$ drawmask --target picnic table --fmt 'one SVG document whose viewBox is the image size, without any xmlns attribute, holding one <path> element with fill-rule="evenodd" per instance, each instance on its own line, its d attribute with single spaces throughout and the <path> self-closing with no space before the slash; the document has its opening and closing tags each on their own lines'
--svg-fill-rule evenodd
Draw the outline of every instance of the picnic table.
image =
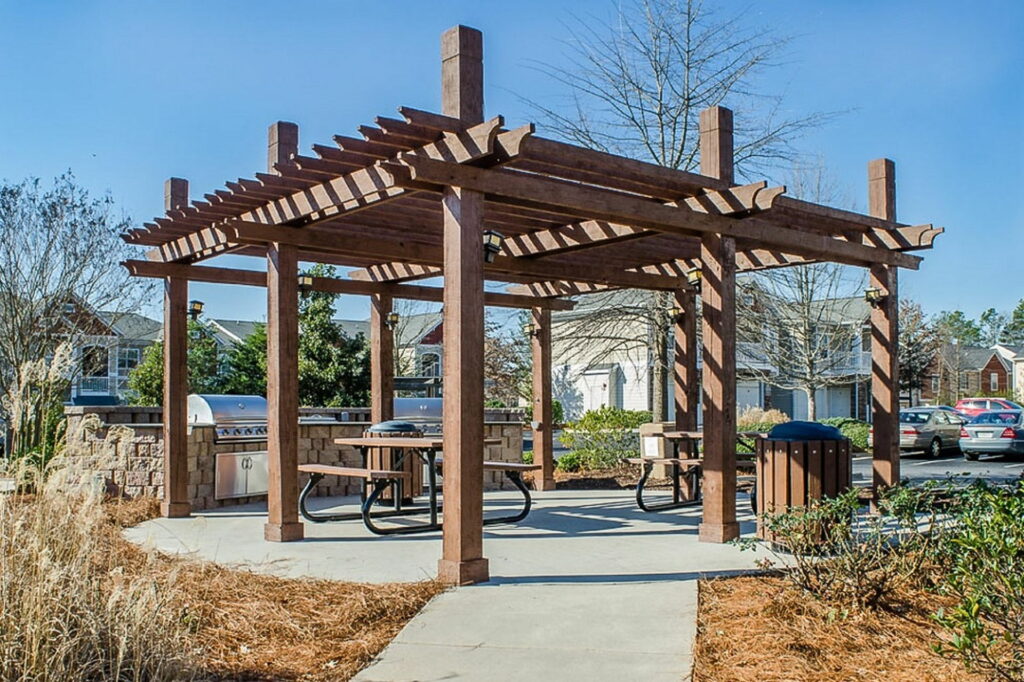
<svg viewBox="0 0 1024 682">
<path fill-rule="evenodd" d="M 673 445 L 673 457 L 650 457 L 628 458 L 629 463 L 641 465 L 641 473 L 636 488 L 636 501 L 642 511 L 655 512 L 701 504 L 700 488 L 703 460 L 700 454 L 699 444 L 703 437 L 703 431 L 667 431 L 659 434 Z M 671 466 L 672 499 L 668 502 L 653 504 L 644 501 L 644 490 L 655 464 L 665 464 Z M 754 472 L 755 468 L 754 454 L 737 453 L 736 465 L 738 470 Z M 751 495 L 751 508 L 756 509 L 756 487 L 754 477 L 752 473 L 740 477 L 747 480 L 738 481 L 738 487 L 748 489 Z M 737 432 L 737 442 L 753 450 L 755 439 L 766 435 L 759 432 Z M 684 481 L 686 491 L 684 495 Z"/>
<path fill-rule="evenodd" d="M 442 524 L 438 517 L 442 510 L 438 502 L 438 472 L 443 466 L 443 460 L 439 456 L 443 449 L 443 438 L 439 436 L 418 436 L 381 438 L 366 436 L 334 439 L 336 444 L 354 447 L 360 451 L 362 467 L 348 467 L 339 465 L 307 464 L 298 466 L 299 471 L 310 473 L 310 478 L 300 494 L 298 511 L 307 520 L 315 523 L 361 519 L 368 530 L 378 535 L 391 535 L 427 532 L 442 529 Z M 309 495 L 327 474 L 364 480 L 364 492 L 359 512 L 337 513 L 316 513 L 309 510 L 306 503 Z M 526 517 L 530 510 L 532 502 L 529 491 L 521 477 L 522 472 L 540 469 L 540 465 L 492 461 L 483 461 L 483 468 L 488 471 L 502 471 L 524 497 L 522 508 L 514 514 L 484 519 L 484 525 L 516 522 Z M 401 468 L 403 463 L 408 456 L 418 457 L 427 467 L 428 503 L 426 507 L 406 505 L 403 501 L 403 486 L 412 476 Z M 375 469 L 367 466 L 372 448 L 387 448 L 399 452 L 392 469 Z M 381 527 L 374 520 L 384 517 L 414 516 L 418 514 L 429 514 L 429 521 L 410 525 Z M 393 508 L 385 511 L 373 509 L 383 491 L 390 487 L 396 488 L 392 501 Z M 484 439 L 484 446 L 502 444 L 500 438 Z"/>
</svg>

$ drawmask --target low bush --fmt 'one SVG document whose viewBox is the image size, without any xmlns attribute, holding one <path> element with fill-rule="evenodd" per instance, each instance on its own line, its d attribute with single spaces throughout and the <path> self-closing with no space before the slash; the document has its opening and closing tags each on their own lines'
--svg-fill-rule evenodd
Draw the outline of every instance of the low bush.
<svg viewBox="0 0 1024 682">
<path fill-rule="evenodd" d="M 870 514 L 862 507 L 856 490 L 850 490 L 834 498 L 820 500 L 805 508 L 797 507 L 778 514 L 763 514 L 762 523 L 776 541 L 770 548 L 783 565 L 791 565 L 783 574 L 795 585 L 816 597 L 845 609 L 854 608 L 876 609 L 888 606 L 895 595 L 908 586 L 920 586 L 928 574 L 921 569 L 931 562 L 941 537 L 938 513 L 933 502 L 934 484 L 917 487 L 896 486 L 885 490 L 879 502 L 880 514 Z M 763 568 L 773 567 L 774 562 L 763 562 Z"/>
<path fill-rule="evenodd" d="M 836 427 L 842 432 L 843 436 L 851 441 L 851 448 L 855 451 L 866 451 L 868 447 L 868 437 L 870 429 L 870 424 L 857 419 L 845 417 L 838 417 L 819 420 L 820 423 Z"/>
<path fill-rule="evenodd" d="M 638 455 L 640 445 L 638 427 L 651 421 L 651 413 L 644 411 L 633 411 L 610 407 L 603 407 L 586 412 L 581 419 L 571 425 L 561 434 L 561 441 L 572 451 L 559 459 L 558 466 L 562 471 L 571 471 L 612 468 L 620 464 L 622 459 Z"/>
<path fill-rule="evenodd" d="M 522 454 L 522 462 L 526 464 L 533 464 L 534 460 L 534 452 L 531 450 L 524 450 Z"/>
<path fill-rule="evenodd" d="M 960 659 L 969 670 L 984 674 L 994 679 L 1024 680 L 1024 480 L 1010 487 L 999 488 L 981 481 L 968 488 L 953 509 L 954 522 L 942 551 L 943 580 L 941 590 L 957 599 L 957 606 L 936 613 L 936 620 L 950 636 L 935 648 L 938 653 Z"/>
</svg>

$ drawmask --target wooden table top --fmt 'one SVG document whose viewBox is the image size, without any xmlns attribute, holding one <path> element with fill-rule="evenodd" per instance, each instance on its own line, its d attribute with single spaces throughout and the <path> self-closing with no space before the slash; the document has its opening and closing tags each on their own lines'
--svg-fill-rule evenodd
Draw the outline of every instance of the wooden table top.
<svg viewBox="0 0 1024 682">
<path fill-rule="evenodd" d="M 703 431 L 666 431 L 659 435 L 670 440 L 693 439 L 703 439 Z M 766 433 L 749 431 L 747 432 L 737 432 L 737 436 L 747 438 L 766 437 Z"/>
<path fill-rule="evenodd" d="M 338 438 L 334 440 L 334 444 L 361 447 L 402 448 L 437 449 L 443 449 L 443 438 L 439 436 L 401 437 L 367 437 Z M 501 445 L 502 438 L 484 438 L 484 445 Z"/>
</svg>

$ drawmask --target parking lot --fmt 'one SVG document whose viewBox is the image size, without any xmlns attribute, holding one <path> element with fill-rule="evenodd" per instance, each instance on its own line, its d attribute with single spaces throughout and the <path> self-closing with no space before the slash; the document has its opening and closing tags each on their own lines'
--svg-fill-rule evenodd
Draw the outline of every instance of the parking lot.
<svg viewBox="0 0 1024 682">
<path fill-rule="evenodd" d="M 948 450 L 939 458 L 933 459 L 922 453 L 912 453 L 904 454 L 901 460 L 901 477 L 917 482 L 932 479 L 942 480 L 951 475 L 1000 480 L 1019 478 L 1024 472 L 1024 458 L 982 455 L 977 461 L 966 461 L 958 450 Z M 868 484 L 871 480 L 871 456 L 864 452 L 854 456 L 853 469 L 854 482 L 858 484 Z"/>
</svg>

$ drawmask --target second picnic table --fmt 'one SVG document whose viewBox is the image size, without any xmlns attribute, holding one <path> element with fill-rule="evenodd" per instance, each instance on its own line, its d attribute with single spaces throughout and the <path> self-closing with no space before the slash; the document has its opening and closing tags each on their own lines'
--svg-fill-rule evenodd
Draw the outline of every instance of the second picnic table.
<svg viewBox="0 0 1024 682">
<path fill-rule="evenodd" d="M 340 521 L 361 518 L 368 529 L 378 535 L 404 534 L 426 532 L 441 529 L 442 525 L 438 518 L 441 509 L 438 503 L 437 470 L 444 464 L 438 456 L 443 449 L 443 438 L 439 436 L 397 436 L 385 438 L 365 436 L 335 439 L 335 444 L 355 447 L 360 451 L 362 467 L 349 467 L 338 465 L 310 464 L 299 465 L 298 469 L 311 475 L 299 498 L 300 514 L 310 522 Z M 363 502 L 359 513 L 314 513 L 306 507 L 307 498 L 316 486 L 326 475 L 357 478 L 365 482 Z M 484 460 L 484 470 L 502 471 L 524 497 L 523 508 L 515 514 L 485 519 L 485 525 L 520 521 L 529 513 L 531 502 L 530 492 L 521 478 L 521 472 L 539 469 L 539 465 Z M 411 475 L 402 469 L 402 464 L 411 453 L 427 464 L 428 507 L 411 507 L 403 504 L 401 486 Z M 400 452 L 390 470 L 368 468 L 369 452 L 371 448 L 386 448 Z M 429 522 L 384 528 L 374 522 L 374 518 L 416 515 L 425 513 L 429 515 Z M 374 512 L 373 507 L 383 491 L 391 486 L 396 486 L 392 510 Z M 485 438 L 483 442 L 485 446 L 502 444 L 501 438 Z"/>
</svg>

